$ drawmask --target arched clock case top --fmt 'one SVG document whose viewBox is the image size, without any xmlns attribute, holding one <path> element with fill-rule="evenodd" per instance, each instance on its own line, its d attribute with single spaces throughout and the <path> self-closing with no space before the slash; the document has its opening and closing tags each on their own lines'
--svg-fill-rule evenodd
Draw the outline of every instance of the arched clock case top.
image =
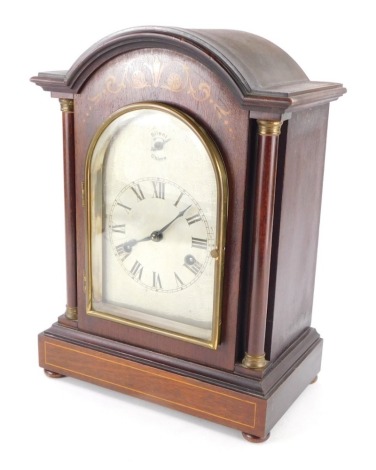
<svg viewBox="0 0 376 470">
<path fill-rule="evenodd" d="M 310 81 L 296 62 L 277 46 L 264 39 L 245 32 L 221 30 L 186 30 L 177 28 L 153 27 L 125 30 L 101 40 L 81 56 L 67 72 L 43 72 L 31 80 L 60 100 L 63 122 L 67 281 L 67 310 L 53 326 L 39 335 L 40 364 L 52 378 L 68 375 L 140 397 L 238 429 L 252 442 L 263 442 L 273 426 L 320 370 L 322 339 L 311 326 L 311 318 L 329 103 L 346 92 L 341 84 Z"/>
</svg>

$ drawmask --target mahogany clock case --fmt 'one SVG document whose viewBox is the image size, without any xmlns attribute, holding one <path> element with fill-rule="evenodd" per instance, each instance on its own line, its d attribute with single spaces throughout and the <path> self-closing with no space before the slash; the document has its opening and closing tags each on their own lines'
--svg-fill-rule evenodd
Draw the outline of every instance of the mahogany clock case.
<svg viewBox="0 0 376 470">
<path fill-rule="evenodd" d="M 274 424 L 320 370 L 322 340 L 311 326 L 312 308 L 329 104 L 346 92 L 340 84 L 309 81 L 299 66 L 284 52 L 272 43 L 248 33 L 220 30 L 187 30 L 155 27 L 127 30 L 104 39 L 83 54 L 67 72 L 41 73 L 31 80 L 62 102 L 63 115 L 67 260 L 67 310 L 54 325 L 39 336 L 40 365 L 54 375 L 68 375 L 149 400 L 238 429 L 256 439 L 264 439 Z M 86 166 L 89 147 L 97 131 L 111 115 L 131 104 L 144 102 L 166 104 L 188 115 L 212 137 L 220 151 L 227 174 L 229 193 L 220 340 L 217 349 L 212 349 L 154 332 L 87 315 L 87 209 Z M 244 359 L 250 351 L 262 351 L 268 362 L 261 367 L 244 367 Z M 280 131 L 268 134 L 263 123 L 279 123 Z"/>
</svg>

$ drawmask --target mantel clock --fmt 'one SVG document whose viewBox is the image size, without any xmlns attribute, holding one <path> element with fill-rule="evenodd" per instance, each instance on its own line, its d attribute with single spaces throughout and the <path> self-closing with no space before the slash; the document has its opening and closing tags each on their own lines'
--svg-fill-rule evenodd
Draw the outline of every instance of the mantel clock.
<svg viewBox="0 0 376 470">
<path fill-rule="evenodd" d="M 139 397 L 240 430 L 247 439 L 260 443 L 268 437 L 271 428 L 320 370 L 322 339 L 310 325 L 313 294 L 329 103 L 346 92 L 341 84 L 310 81 L 300 67 L 285 52 L 265 39 L 243 32 L 223 30 L 187 30 L 175 28 L 151 27 L 125 30 L 98 42 L 78 59 L 68 71 L 41 73 L 31 80 L 61 102 L 63 127 L 66 230 L 67 306 L 59 321 L 39 336 L 40 364 L 51 377 L 71 376 Z"/>
</svg>

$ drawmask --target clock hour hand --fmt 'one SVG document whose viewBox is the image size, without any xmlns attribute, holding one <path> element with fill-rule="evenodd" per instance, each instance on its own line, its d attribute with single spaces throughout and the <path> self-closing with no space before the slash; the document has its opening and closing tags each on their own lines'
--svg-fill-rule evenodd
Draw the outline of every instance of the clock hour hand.
<svg viewBox="0 0 376 470">
<path fill-rule="evenodd" d="M 152 235 L 149 236 L 139 240 L 132 239 L 128 241 L 123 244 L 124 251 L 130 254 L 133 248 L 133 247 L 139 243 L 146 241 L 148 241 L 152 239 Z"/>
</svg>

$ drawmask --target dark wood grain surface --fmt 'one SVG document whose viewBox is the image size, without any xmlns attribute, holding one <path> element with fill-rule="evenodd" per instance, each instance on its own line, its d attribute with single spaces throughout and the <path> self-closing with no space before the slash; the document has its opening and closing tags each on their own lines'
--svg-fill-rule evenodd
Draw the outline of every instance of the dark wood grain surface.
<svg viewBox="0 0 376 470">
<path fill-rule="evenodd" d="M 273 278 L 270 286 L 267 336 L 266 341 L 269 358 L 273 361 L 299 333 L 311 324 L 320 215 L 328 112 L 328 105 L 322 105 L 310 110 L 297 113 L 287 122 L 286 147 L 284 155 L 280 155 L 281 161 L 277 178 L 277 195 L 276 202 L 278 206 L 275 215 L 277 219 L 274 228 L 272 266 Z"/>
</svg>

